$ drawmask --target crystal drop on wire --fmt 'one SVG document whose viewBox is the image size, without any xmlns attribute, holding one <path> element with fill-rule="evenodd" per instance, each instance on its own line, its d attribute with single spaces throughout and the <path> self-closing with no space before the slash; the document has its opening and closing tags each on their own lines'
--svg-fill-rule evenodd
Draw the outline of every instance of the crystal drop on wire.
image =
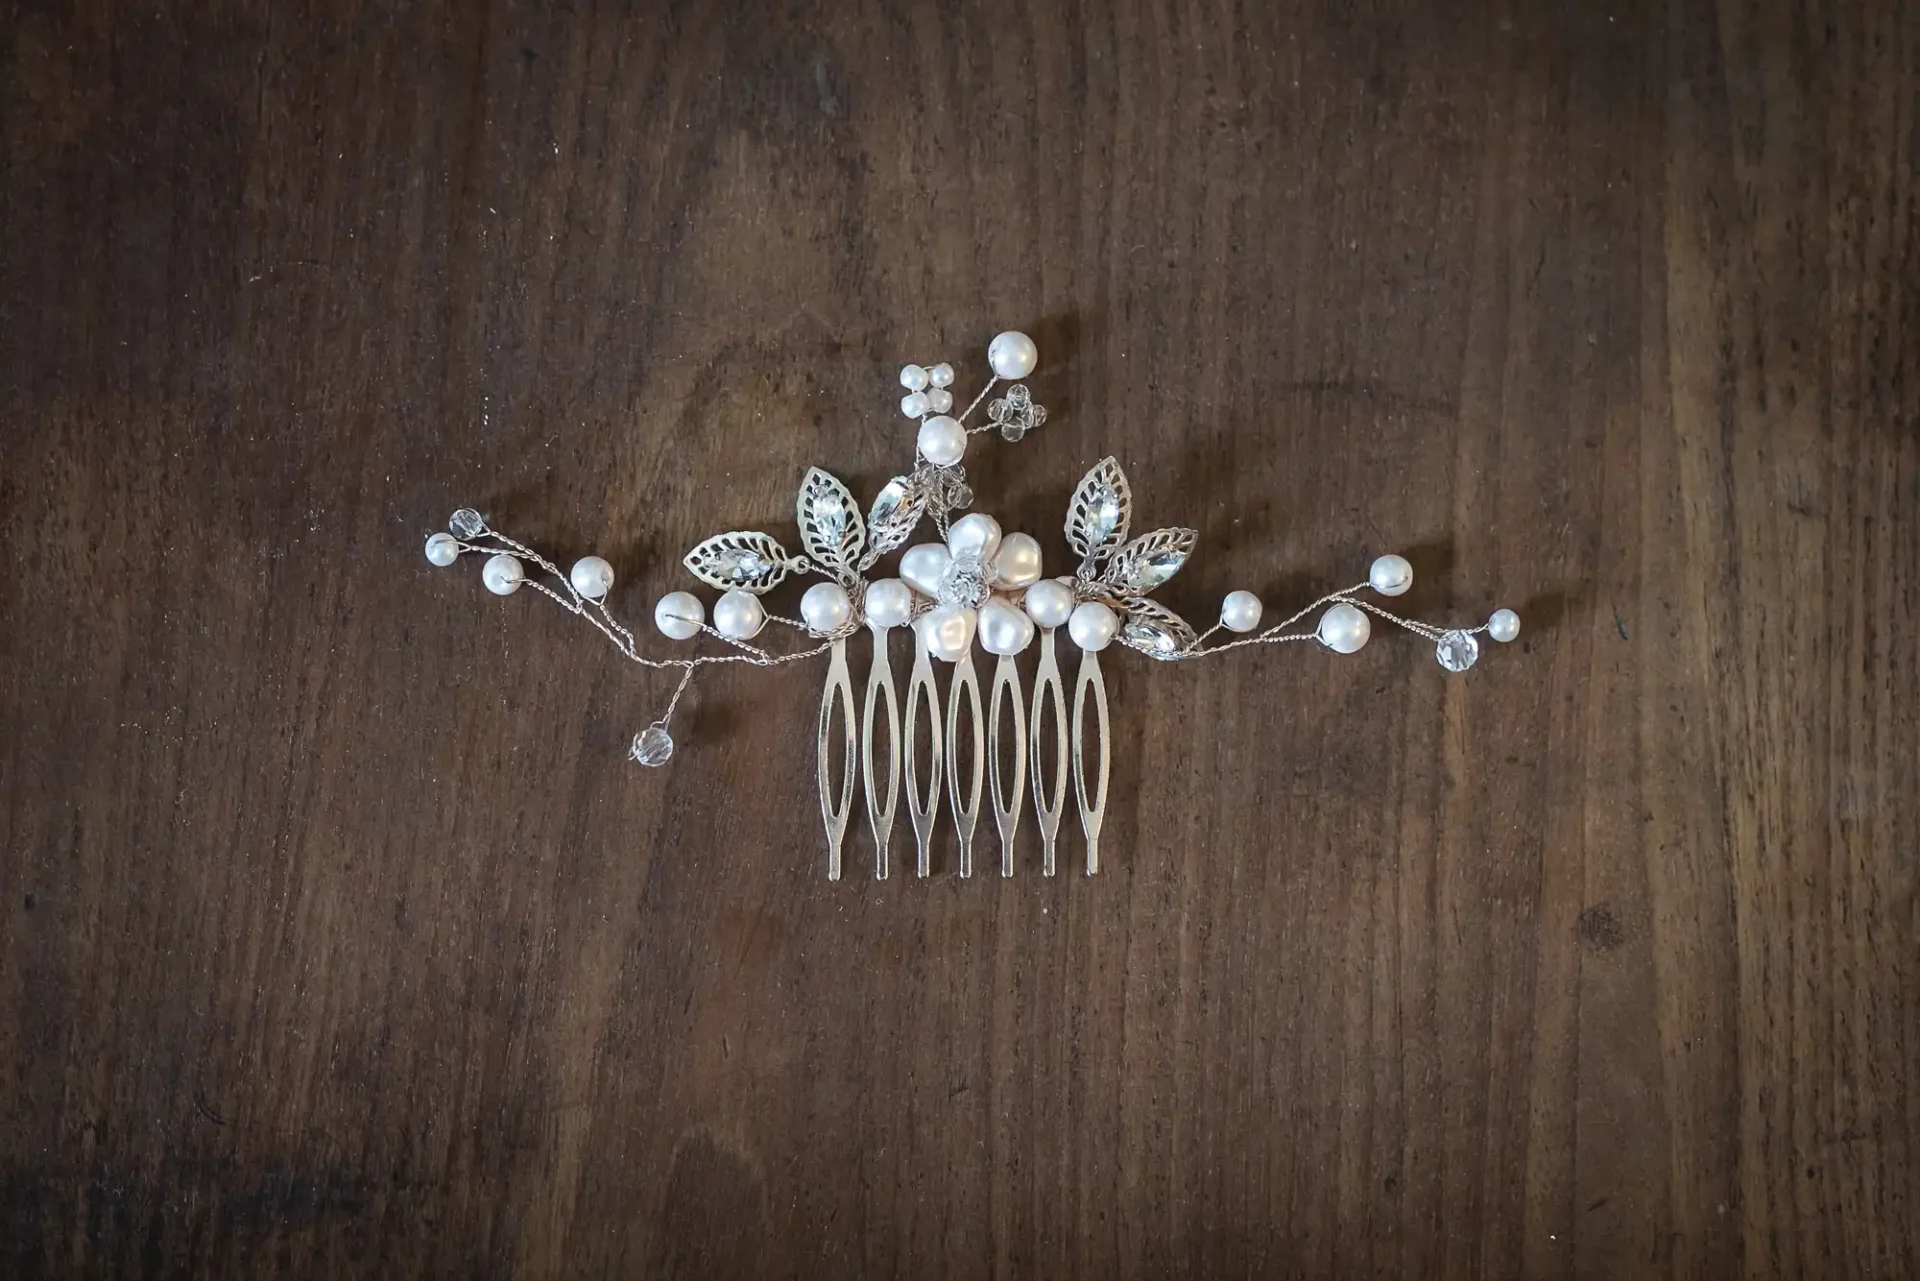
<svg viewBox="0 0 1920 1281">
<path fill-rule="evenodd" d="M 1439 663 L 1447 670 L 1453 672 L 1464 672 L 1474 665 L 1479 655 L 1479 646 L 1474 637 L 1465 631 L 1453 630 L 1445 633 L 1439 639 L 1436 652 Z"/>
<path fill-rule="evenodd" d="M 655 724 L 646 728 L 634 739 L 630 753 L 633 759 L 643 766 L 656 767 L 664 765 L 673 754 L 674 744 L 670 735 L 663 725 Z"/>
<path fill-rule="evenodd" d="M 483 517 L 475 510 L 468 508 L 462 508 L 454 512 L 449 522 L 450 531 L 457 537 L 465 539 L 475 538 L 483 535 L 487 528 Z"/>
</svg>

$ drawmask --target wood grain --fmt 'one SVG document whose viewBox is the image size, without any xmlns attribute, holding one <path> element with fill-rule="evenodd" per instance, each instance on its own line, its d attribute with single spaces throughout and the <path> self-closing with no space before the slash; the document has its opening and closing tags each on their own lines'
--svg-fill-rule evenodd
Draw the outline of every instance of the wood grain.
<svg viewBox="0 0 1920 1281">
<path fill-rule="evenodd" d="M 1920 761 L 1920 12 L 1912 4 L 1176 5 L 387 5 L 10 6 L 0 90 L 0 1271 L 10 1276 L 1912 1276 L 1919 1273 Z M 724 671 L 696 685 L 670 769 L 642 772 L 622 752 L 670 691 L 530 593 L 501 602 L 421 559 L 421 538 L 464 502 L 561 557 L 599 550 L 618 567 L 615 608 L 640 621 L 697 538 L 787 518 L 797 477 L 818 462 L 870 493 L 907 448 L 891 371 L 945 357 L 974 378 L 989 334 L 1013 324 L 1040 339 L 1045 429 L 969 459 L 978 492 L 1054 554 L 1067 490 L 1103 452 L 1126 461 L 1146 520 L 1197 524 L 1201 550 L 1162 597 L 1199 619 L 1232 587 L 1303 603 L 1392 549 L 1415 559 L 1414 612 L 1472 621 L 1512 604 L 1527 635 L 1457 679 L 1403 635 L 1345 659 L 1294 650 L 1174 668 L 1108 663 L 1120 755 L 1098 879 L 1021 875 L 825 883 L 811 778 L 816 680 Z"/>
</svg>

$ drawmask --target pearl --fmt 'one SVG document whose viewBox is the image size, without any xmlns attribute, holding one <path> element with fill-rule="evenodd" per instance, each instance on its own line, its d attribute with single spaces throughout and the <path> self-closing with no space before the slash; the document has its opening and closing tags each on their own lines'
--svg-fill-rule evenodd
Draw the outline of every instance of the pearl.
<svg viewBox="0 0 1920 1281">
<path fill-rule="evenodd" d="M 989 364 L 997 377 L 1007 380 L 1017 380 L 1028 376 L 1037 365 L 1037 348 L 1032 339 L 1023 333 L 1007 330 L 991 340 L 988 351 Z"/>
<path fill-rule="evenodd" d="M 989 653 L 1005 656 L 1016 655 L 1024 650 L 1031 642 L 1035 633 L 1035 624 L 1024 612 L 1005 599 L 995 597 L 980 607 L 978 613 L 978 629 L 981 646 Z"/>
<path fill-rule="evenodd" d="M 1024 601 L 1026 611 L 1036 624 L 1046 628 L 1056 628 L 1068 622 L 1074 608 L 1073 590 L 1058 581 L 1049 579 L 1033 583 L 1026 591 Z"/>
<path fill-rule="evenodd" d="M 1507 643 L 1516 639 L 1520 632 L 1520 618 L 1512 609 L 1502 608 L 1493 613 L 1489 619 L 1487 627 L 1488 635 L 1497 642 Z"/>
<path fill-rule="evenodd" d="M 1119 620 L 1110 608 L 1100 602 L 1083 602 L 1072 611 L 1068 621 L 1069 636 L 1076 645 L 1083 650 L 1096 652 L 1107 647 L 1119 630 Z"/>
<path fill-rule="evenodd" d="M 900 384 L 911 392 L 922 392 L 929 385 L 930 377 L 929 371 L 916 364 L 907 364 L 901 369 L 899 377 Z"/>
<path fill-rule="evenodd" d="M 910 418 L 918 418 L 927 414 L 930 407 L 930 399 L 926 392 L 912 392 L 901 399 L 900 406 L 903 415 Z"/>
<path fill-rule="evenodd" d="M 510 595 L 520 587 L 525 577 L 522 563 L 512 555 L 501 553 L 491 557 L 483 567 L 483 583 L 490 592 L 503 596 Z"/>
<path fill-rule="evenodd" d="M 931 367 L 927 370 L 932 387 L 943 388 L 949 387 L 953 383 L 955 376 L 954 370 L 950 364 L 943 362 Z"/>
<path fill-rule="evenodd" d="M 1364 647 L 1370 636 L 1370 620 L 1365 612 L 1350 604 L 1342 603 L 1333 606 L 1323 615 L 1318 628 L 1318 639 L 1338 653 L 1351 654 Z"/>
<path fill-rule="evenodd" d="M 937 414 L 947 414 L 953 407 L 953 397 L 950 391 L 938 388 L 934 388 L 925 393 L 928 409 Z"/>
<path fill-rule="evenodd" d="M 577 560 L 571 568 L 569 576 L 573 589 L 582 596 L 596 600 L 603 599 L 611 589 L 614 581 L 614 571 L 609 562 L 599 556 L 588 556 Z"/>
<path fill-rule="evenodd" d="M 697 596 L 685 591 L 675 591 L 662 596 L 656 604 L 654 615 L 656 627 L 663 635 L 674 640 L 686 640 L 698 635 L 705 618 L 704 606 Z"/>
<path fill-rule="evenodd" d="M 951 561 L 951 554 L 945 546 L 935 543 L 914 545 L 903 553 L 900 562 L 900 576 L 915 589 L 928 597 L 937 597 L 942 579 Z"/>
<path fill-rule="evenodd" d="M 966 447 L 966 432 L 958 421 L 949 416 L 940 415 L 925 419 L 921 424 L 917 441 L 919 453 L 930 463 L 936 466 L 950 466 L 958 463 L 964 454 Z"/>
<path fill-rule="evenodd" d="M 882 630 L 905 625 L 911 620 L 912 594 L 907 584 L 898 578 L 875 580 L 868 587 L 865 597 L 864 610 L 867 621 L 871 627 Z"/>
<path fill-rule="evenodd" d="M 1385 596 L 1399 596 L 1409 590 L 1412 584 L 1413 572 L 1411 564 L 1402 556 L 1390 554 L 1377 558 L 1370 567 L 1369 582 L 1374 591 Z"/>
<path fill-rule="evenodd" d="M 757 597 L 743 590 L 735 589 L 727 592 L 716 602 L 713 612 L 714 628 L 724 636 L 738 640 L 749 640 L 758 635 L 765 625 L 766 619 L 765 611 Z"/>
<path fill-rule="evenodd" d="M 461 553 L 458 540 L 448 533 L 435 533 L 426 540 L 425 549 L 426 558 L 434 565 L 444 567 L 452 565 Z"/>
<path fill-rule="evenodd" d="M 843 629 L 852 617 L 852 605 L 847 592 L 838 583 L 822 582 L 812 586 L 804 593 L 800 606 L 802 618 L 811 632 L 820 635 L 829 635 Z"/>
<path fill-rule="evenodd" d="M 1223 600 L 1220 616 L 1220 624 L 1232 632 L 1245 633 L 1253 631 L 1259 624 L 1263 611 L 1263 604 L 1253 592 L 1237 590 L 1228 594 Z"/>
<path fill-rule="evenodd" d="M 940 606 L 923 615 L 915 625 L 920 642 L 932 656 L 950 662 L 956 662 L 965 656 L 972 643 L 977 621 L 975 610 L 966 607 Z"/>
<path fill-rule="evenodd" d="M 1005 536 L 993 561 L 995 583 L 1012 591 L 1024 588 L 1036 582 L 1042 573 L 1042 553 L 1038 541 L 1024 532 Z"/>
<path fill-rule="evenodd" d="M 982 513 L 970 513 L 951 524 L 946 544 L 952 556 L 976 555 L 984 562 L 990 562 L 999 550 L 1002 540 L 1001 528 L 995 519 Z"/>
</svg>

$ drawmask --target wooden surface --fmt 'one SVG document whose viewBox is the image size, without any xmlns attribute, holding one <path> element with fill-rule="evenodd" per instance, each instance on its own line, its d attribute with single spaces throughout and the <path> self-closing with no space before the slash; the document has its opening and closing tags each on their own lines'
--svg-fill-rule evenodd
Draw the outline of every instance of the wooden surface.
<svg viewBox="0 0 1920 1281">
<path fill-rule="evenodd" d="M 0 1271 L 9 1276 L 1913 1276 L 1920 1271 L 1920 966 L 1915 851 L 1920 832 L 1920 15 L 1911 4 L 1072 5 L 656 11 L 589 0 L 573 5 L 12 6 L 0 85 Z M 1130 467 L 1144 520 L 1197 524 L 1201 550 L 1161 598 L 1202 620 L 1237 586 L 1291 607 L 1408 550 L 1417 615 L 1473 622 L 1514 605 L 1527 634 L 1458 678 L 1400 633 L 1349 659 L 1296 648 L 1168 669 L 1109 656 L 1119 760 L 1102 875 L 1040 878 L 1031 827 L 1018 877 L 825 881 L 812 783 L 817 672 L 703 677 L 661 772 L 622 758 L 671 689 L 530 592 L 502 602 L 421 558 L 421 539 L 464 502 L 560 558 L 601 550 L 621 572 L 614 607 L 641 623 L 696 539 L 737 526 L 786 532 L 803 467 L 828 465 L 869 495 L 911 449 L 892 376 L 903 360 L 950 359 L 976 387 L 988 335 L 1011 325 L 1039 338 L 1051 423 L 1016 449 L 982 437 L 968 460 L 984 505 L 1065 560 L 1057 526 L 1071 484 L 1106 451 Z"/>
</svg>

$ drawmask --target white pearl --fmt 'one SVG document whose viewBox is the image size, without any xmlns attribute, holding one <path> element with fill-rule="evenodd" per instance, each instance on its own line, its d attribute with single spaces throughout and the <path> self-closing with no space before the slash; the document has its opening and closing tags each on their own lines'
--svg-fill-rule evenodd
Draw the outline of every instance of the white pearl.
<svg viewBox="0 0 1920 1281">
<path fill-rule="evenodd" d="M 916 364 L 908 364 L 902 367 L 899 377 L 900 384 L 911 392 L 920 392 L 928 386 L 930 379 L 929 371 Z"/>
<path fill-rule="evenodd" d="M 609 562 L 599 556 L 588 556 L 577 560 L 571 568 L 569 577 L 574 590 L 584 597 L 597 600 L 604 598 L 610 591 L 614 581 L 614 571 Z"/>
<path fill-rule="evenodd" d="M 812 585 L 803 595 L 800 606 L 802 618 L 811 632 L 821 635 L 829 635 L 845 627 L 852 615 L 851 601 L 846 591 L 838 583 L 825 582 Z"/>
<path fill-rule="evenodd" d="M 943 388 L 949 387 L 953 383 L 955 376 L 954 370 L 950 364 L 943 362 L 931 367 L 927 370 L 932 387 Z"/>
<path fill-rule="evenodd" d="M 923 392 L 912 392 L 901 399 L 900 406 L 903 415 L 910 418 L 918 418 L 927 414 L 930 407 L 930 400 L 928 394 Z"/>
<path fill-rule="evenodd" d="M 906 625 L 911 620 L 912 594 L 907 584 L 898 578 L 879 579 L 869 585 L 865 596 L 864 611 L 868 624 L 877 630 Z"/>
<path fill-rule="evenodd" d="M 1365 612 L 1350 604 L 1342 603 L 1333 606 L 1323 615 L 1318 628 L 1318 638 L 1330 648 L 1342 654 L 1351 654 L 1364 647 L 1370 637 L 1370 620 Z"/>
<path fill-rule="evenodd" d="M 925 419 L 921 424 L 917 441 L 919 453 L 930 463 L 936 466 L 950 466 L 958 463 L 964 454 L 967 441 L 966 430 L 951 416 L 940 415 Z"/>
<path fill-rule="evenodd" d="M 444 567 L 452 565 L 458 558 L 460 551 L 458 540 L 449 534 L 442 532 L 431 535 L 426 541 L 425 550 L 426 558 L 434 565 Z"/>
<path fill-rule="evenodd" d="M 685 591 L 675 591 L 662 596 L 656 604 L 654 615 L 656 627 L 666 637 L 676 640 L 686 640 L 698 635 L 705 618 L 704 606 L 697 596 Z"/>
<path fill-rule="evenodd" d="M 1220 617 L 1221 625 L 1237 634 L 1251 632 L 1258 626 L 1263 613 L 1263 604 L 1253 592 L 1238 590 L 1228 594 L 1223 600 Z"/>
<path fill-rule="evenodd" d="M 998 551 L 1002 541 L 1001 527 L 994 518 L 983 513 L 971 513 L 954 522 L 948 531 L 947 546 L 953 556 L 976 555 L 984 562 L 991 562 Z"/>
<path fill-rule="evenodd" d="M 997 377 L 1007 380 L 1017 380 L 1028 376 L 1037 365 L 1037 348 L 1032 339 L 1023 333 L 1008 330 L 996 336 L 990 343 L 988 351 L 989 364 Z"/>
<path fill-rule="evenodd" d="M 512 555 L 501 553 L 491 557 L 483 567 L 483 583 L 490 592 L 500 596 L 510 595 L 518 589 L 524 580 L 524 570 L 520 561 Z"/>
<path fill-rule="evenodd" d="M 989 653 L 1006 656 L 1020 654 L 1031 642 L 1035 633 L 1035 624 L 1024 612 L 1005 599 L 994 596 L 978 610 L 978 629 L 981 646 Z"/>
<path fill-rule="evenodd" d="M 995 583 L 1005 588 L 1016 590 L 1027 587 L 1038 580 L 1042 572 L 1042 552 L 1037 540 L 1025 533 L 1015 533 L 1004 537 L 993 562 Z"/>
<path fill-rule="evenodd" d="M 914 545 L 903 553 L 900 562 L 900 576 L 926 597 L 937 597 L 941 580 L 951 562 L 951 554 L 945 546 L 935 543 Z"/>
<path fill-rule="evenodd" d="M 1519 636 L 1521 626 L 1519 616 L 1511 609 L 1502 608 L 1492 614 L 1487 625 L 1488 634 L 1493 640 L 1503 643 L 1511 642 Z"/>
<path fill-rule="evenodd" d="M 1071 589 L 1058 581 L 1049 579 L 1033 583 L 1026 591 L 1024 601 L 1026 611 L 1036 624 L 1042 627 L 1055 628 L 1067 623 L 1074 607 L 1074 597 Z"/>
<path fill-rule="evenodd" d="M 937 414 L 947 414 L 953 407 L 953 397 L 951 392 L 937 387 L 924 393 L 928 409 Z"/>
<path fill-rule="evenodd" d="M 757 597 L 743 590 L 736 589 L 726 592 L 716 603 L 713 610 L 713 626 L 724 636 L 739 640 L 751 640 L 765 627 L 766 617 L 764 609 Z"/>
<path fill-rule="evenodd" d="M 920 642 L 932 656 L 950 662 L 956 662 L 965 656 L 972 643 L 977 621 L 975 610 L 966 607 L 940 606 L 923 615 L 915 625 Z"/>
<path fill-rule="evenodd" d="M 1107 647 L 1119 630 L 1119 620 L 1110 608 L 1100 602 L 1083 602 L 1072 611 L 1068 621 L 1069 636 L 1076 645 L 1083 650 L 1096 652 Z"/>
<path fill-rule="evenodd" d="M 1390 554 L 1377 558 L 1370 567 L 1369 582 L 1374 591 L 1385 596 L 1399 596 L 1409 590 L 1412 584 L 1413 572 L 1411 564 L 1402 556 Z"/>
</svg>

